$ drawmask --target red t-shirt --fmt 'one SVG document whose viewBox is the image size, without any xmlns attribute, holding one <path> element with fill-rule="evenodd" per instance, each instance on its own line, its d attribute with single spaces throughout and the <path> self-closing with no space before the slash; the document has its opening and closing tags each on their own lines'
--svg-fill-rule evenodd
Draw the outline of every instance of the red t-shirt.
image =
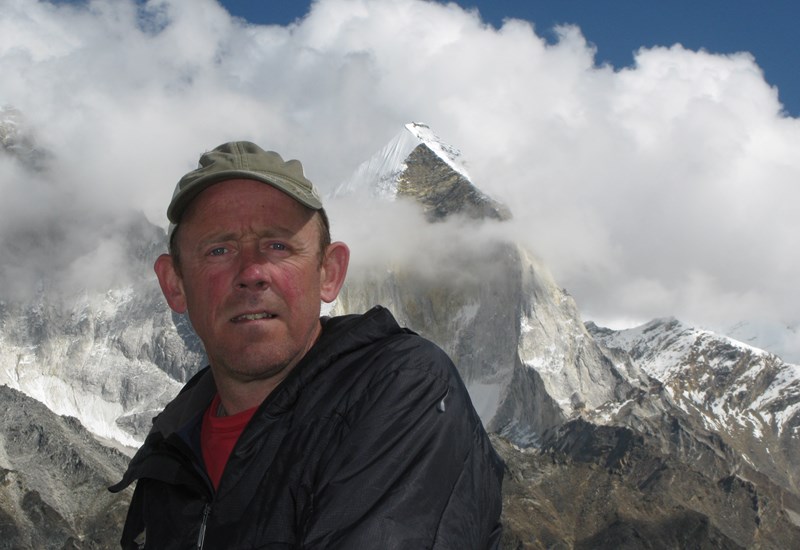
<svg viewBox="0 0 800 550">
<path fill-rule="evenodd" d="M 221 402 L 219 394 L 217 393 L 203 416 L 201 432 L 201 447 L 207 473 L 215 489 L 218 488 L 220 479 L 233 448 L 237 440 L 257 409 L 254 407 L 233 415 L 220 417 L 215 415 Z"/>
</svg>

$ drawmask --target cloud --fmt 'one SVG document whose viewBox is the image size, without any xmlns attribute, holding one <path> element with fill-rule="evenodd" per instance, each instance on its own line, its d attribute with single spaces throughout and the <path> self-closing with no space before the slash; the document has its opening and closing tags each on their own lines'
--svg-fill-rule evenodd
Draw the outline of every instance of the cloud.
<svg viewBox="0 0 800 550">
<path fill-rule="evenodd" d="M 6 160 L 1 162 L 3 195 L 17 197 L 2 209 L 4 227 L 55 214 L 66 201 L 85 213 L 141 209 L 154 223 L 165 224 L 163 211 L 178 177 L 193 167 L 200 152 L 230 139 L 249 139 L 303 161 L 308 176 L 328 192 L 410 121 L 422 121 L 462 151 L 475 184 L 512 207 L 515 218 L 508 228 L 540 256 L 576 299 L 586 318 L 643 320 L 668 314 L 702 326 L 749 318 L 798 322 L 800 266 L 800 219 L 795 211 L 800 201 L 800 122 L 783 114 L 777 95 L 750 54 L 716 55 L 672 45 L 637 51 L 634 66 L 621 70 L 596 65 L 595 52 L 576 26 L 557 29 L 555 43 L 548 43 L 533 24 L 509 19 L 499 30 L 483 23 L 478 13 L 449 4 L 411 0 L 318 0 L 305 17 L 287 27 L 251 25 L 231 17 L 213 0 L 96 0 L 83 4 L 3 0 L 0 28 L 0 105 L 12 105 L 23 113 L 58 178 L 34 185 Z M 334 230 L 352 237 L 354 253 L 380 239 L 397 250 L 410 250 L 421 241 L 408 223 L 408 242 L 376 219 L 365 235 L 358 214 L 333 219 Z M 25 197 L 34 192 L 52 197 L 32 202 Z"/>
</svg>

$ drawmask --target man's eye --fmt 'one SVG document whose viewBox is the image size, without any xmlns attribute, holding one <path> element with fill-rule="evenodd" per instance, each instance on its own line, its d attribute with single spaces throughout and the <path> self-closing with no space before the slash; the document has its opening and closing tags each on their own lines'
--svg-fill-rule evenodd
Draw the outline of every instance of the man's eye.
<svg viewBox="0 0 800 550">
<path fill-rule="evenodd" d="M 269 247 L 274 250 L 278 250 L 282 251 L 287 250 L 287 246 L 285 244 L 281 243 L 270 243 Z"/>
<path fill-rule="evenodd" d="M 227 251 L 228 250 L 224 247 L 215 247 L 209 251 L 209 255 L 212 256 L 219 256 L 224 255 Z"/>
</svg>

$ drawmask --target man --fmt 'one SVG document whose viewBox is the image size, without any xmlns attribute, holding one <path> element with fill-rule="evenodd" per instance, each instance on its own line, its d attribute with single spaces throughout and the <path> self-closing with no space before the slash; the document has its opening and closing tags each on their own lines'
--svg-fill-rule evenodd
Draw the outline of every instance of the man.
<svg viewBox="0 0 800 550">
<path fill-rule="evenodd" d="M 114 492 L 137 482 L 122 537 L 123 548 L 306 549 L 496 549 L 500 536 L 502 463 L 496 455 L 451 361 L 438 347 L 397 324 L 387 309 L 377 307 L 364 314 L 320 319 L 321 301 L 333 302 L 344 282 L 350 253 L 345 243 L 331 242 L 328 221 L 316 188 L 304 177 L 301 164 L 247 142 L 233 142 L 201 155 L 199 168 L 181 178 L 168 209 L 171 252 L 156 259 L 155 270 L 167 302 L 174 311 L 187 314 L 205 349 L 211 365 L 197 374 L 155 420 L 153 428 Z"/>
</svg>

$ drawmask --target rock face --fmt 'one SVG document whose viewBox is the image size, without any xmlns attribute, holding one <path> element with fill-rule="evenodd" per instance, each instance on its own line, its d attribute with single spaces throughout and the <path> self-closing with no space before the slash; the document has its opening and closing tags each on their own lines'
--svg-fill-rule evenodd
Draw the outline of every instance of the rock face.
<svg viewBox="0 0 800 550">
<path fill-rule="evenodd" d="M 37 399 L 59 414 L 74 416 L 98 435 L 131 446 L 137 446 L 149 429 L 152 418 L 179 390 L 182 382 L 204 362 L 204 354 L 184 317 L 174 317 L 166 305 L 148 264 L 152 262 L 153 251 L 163 239 L 163 233 L 140 217 L 121 229 L 119 239 L 131 247 L 128 264 L 133 275 L 128 285 L 103 291 L 89 291 L 66 293 L 52 282 L 42 278 L 39 291 L 22 300 L 9 295 L 0 297 L 0 383 L 19 390 Z"/>
<path fill-rule="evenodd" d="M 677 422 L 667 433 L 643 433 L 620 426 L 601 426 L 575 419 L 561 427 L 542 449 L 524 452 L 514 448 L 505 440 L 494 439 L 495 446 L 508 464 L 504 484 L 504 549 L 577 548 L 596 549 L 687 548 L 796 548 L 800 540 L 800 499 L 760 476 L 757 481 L 731 469 L 725 458 L 725 449 L 713 438 L 704 441 Z M 684 452 L 674 452 L 677 445 L 685 445 Z"/>
<path fill-rule="evenodd" d="M 119 479 L 127 463 L 128 457 L 113 449 L 102 445 L 74 418 L 57 416 L 39 402 L 5 386 L 0 386 L 0 549 L 47 548 L 102 549 L 117 547 L 130 496 L 130 492 L 113 495 L 106 490 L 107 486 Z"/>
<path fill-rule="evenodd" d="M 463 214 L 472 219 L 490 219 L 505 220 L 510 218 L 510 213 L 505 206 L 493 200 L 478 190 L 462 175 L 455 171 L 426 144 L 419 144 L 406 159 L 406 169 L 400 173 L 397 183 L 398 196 L 407 196 L 421 204 L 430 221 L 442 220 L 455 213 Z"/>
<path fill-rule="evenodd" d="M 490 431 L 501 433 L 521 445 L 539 444 L 543 434 L 588 408 L 593 409 L 611 400 L 622 399 L 634 389 L 629 378 L 638 376 L 629 365 L 618 365 L 608 360 L 585 329 L 574 300 L 554 282 L 548 271 L 532 254 L 513 242 L 495 240 L 475 249 L 452 244 L 439 260 L 446 267 L 433 277 L 429 270 L 407 265 L 395 265 L 386 273 L 351 274 L 333 311 L 337 313 L 360 312 L 379 302 L 393 311 L 399 322 L 413 328 L 442 346 L 451 355 L 463 377 L 482 420 Z M 511 217 L 508 208 L 487 196 L 468 180 L 456 150 L 444 144 L 423 124 L 409 124 L 398 136 L 357 170 L 354 177 L 341 185 L 337 193 L 341 196 L 373 183 L 372 194 L 390 201 L 400 197 L 413 198 L 421 205 L 429 221 L 442 222 L 455 214 L 489 223 L 501 223 Z"/>
</svg>

